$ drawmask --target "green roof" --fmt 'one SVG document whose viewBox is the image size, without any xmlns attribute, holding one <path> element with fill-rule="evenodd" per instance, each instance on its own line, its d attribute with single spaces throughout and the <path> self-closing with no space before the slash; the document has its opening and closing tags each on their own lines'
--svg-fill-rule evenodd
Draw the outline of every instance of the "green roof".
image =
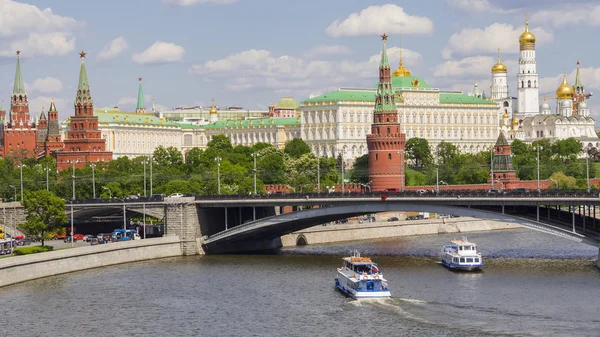
<svg viewBox="0 0 600 337">
<path fill-rule="evenodd" d="M 331 101 L 358 101 L 375 102 L 376 90 L 353 90 L 340 89 L 318 96 L 305 100 L 304 103 L 318 102 Z"/>
<path fill-rule="evenodd" d="M 139 84 L 138 95 L 136 111 L 139 110 L 145 109 L 144 98 L 142 87 L 142 79 L 140 76 L 139 80 Z"/>
<path fill-rule="evenodd" d="M 428 89 L 432 88 L 421 78 L 416 76 L 400 76 L 396 77 L 392 77 L 392 85 L 395 90 L 404 88 L 417 89 Z"/>
<path fill-rule="evenodd" d="M 295 117 L 290 117 L 286 118 L 280 117 L 276 117 L 272 118 L 262 118 L 243 120 L 229 120 L 219 121 L 202 126 L 207 129 L 220 129 L 225 128 L 248 127 L 257 127 L 270 125 L 277 126 L 287 126 L 300 125 L 300 119 Z"/>
<path fill-rule="evenodd" d="M 274 106 L 279 109 L 283 109 L 294 110 L 298 108 L 299 104 L 291 97 L 282 97 L 279 102 Z"/>
<path fill-rule="evenodd" d="M 440 103 L 445 104 L 443 103 L 450 104 L 481 104 L 496 105 L 497 103 L 482 98 L 470 96 L 466 95 L 462 93 L 440 93 Z"/>
<path fill-rule="evenodd" d="M 163 126 L 180 126 L 179 124 L 173 123 L 169 123 L 164 119 L 162 120 L 163 122 L 161 123 L 161 119 L 152 114 L 138 114 L 131 112 L 123 112 L 111 110 L 101 110 L 96 109 L 98 110 L 94 110 L 94 115 L 98 117 L 98 122 L 106 124 L 135 124 L 140 125 Z"/>
<path fill-rule="evenodd" d="M 13 94 L 25 94 L 24 83 L 21 71 L 20 62 L 19 52 L 17 52 L 17 59 L 15 77 L 14 81 Z"/>
<path fill-rule="evenodd" d="M 85 55 L 82 51 L 81 62 L 80 73 L 79 78 L 77 95 L 75 100 L 75 104 L 82 104 L 86 102 L 91 105 L 93 102 L 91 97 L 88 78 L 86 69 L 84 61 Z"/>
</svg>

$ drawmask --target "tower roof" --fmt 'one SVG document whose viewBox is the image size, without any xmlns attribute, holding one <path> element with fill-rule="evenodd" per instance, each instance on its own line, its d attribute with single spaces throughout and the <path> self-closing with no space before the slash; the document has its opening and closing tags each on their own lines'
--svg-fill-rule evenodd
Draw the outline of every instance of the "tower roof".
<svg viewBox="0 0 600 337">
<path fill-rule="evenodd" d="M 374 113 L 385 113 L 395 111 L 397 111 L 395 100 L 393 87 L 390 75 L 390 68 L 387 54 L 386 43 L 388 37 L 385 33 L 381 36 L 383 43 L 381 58 L 381 62 L 379 67 L 380 73 L 377 91 Z"/>
<path fill-rule="evenodd" d="M 567 83 L 567 77 L 565 72 L 563 79 L 563 81 L 556 91 L 556 95 L 557 99 L 569 99 L 573 98 L 573 96 L 574 92 L 572 87 Z"/>
<path fill-rule="evenodd" d="M 57 112 L 57 110 L 54 102 L 54 98 L 52 98 L 50 106 L 48 110 L 48 112 Z"/>
<path fill-rule="evenodd" d="M 214 100 L 215 101 L 213 97 L 212 102 L 211 108 L 209 112 L 211 114 L 217 114 L 217 110 L 214 104 Z"/>
<path fill-rule="evenodd" d="M 496 64 L 492 67 L 492 73 L 507 73 L 507 69 L 506 65 L 501 62 L 500 57 L 500 49 L 498 49 L 498 60 Z"/>
<path fill-rule="evenodd" d="M 90 91 L 87 73 L 84 61 L 86 54 L 83 50 L 79 54 L 81 59 L 81 63 L 79 79 L 78 88 L 77 94 L 75 102 L 76 104 L 80 103 L 82 104 L 86 103 L 93 104 L 91 96 Z"/>
<path fill-rule="evenodd" d="M 386 44 L 386 43 L 388 36 L 384 33 L 381 37 L 383 41 L 383 46 L 381 55 L 380 68 L 384 66 L 390 67 L 388 66 L 390 66 L 387 53 Z"/>
<path fill-rule="evenodd" d="M 139 87 L 138 92 L 137 105 L 136 110 L 141 110 L 145 109 L 144 98 L 142 87 L 142 77 L 140 77 L 138 78 L 139 82 Z"/>
<path fill-rule="evenodd" d="M 410 71 L 406 69 L 403 65 L 402 51 L 401 36 L 400 37 L 400 56 L 399 67 L 393 72 L 392 76 L 394 77 L 398 77 L 411 76 L 411 75 Z"/>
<path fill-rule="evenodd" d="M 526 27 L 524 32 L 520 35 L 519 40 L 519 41 L 522 46 L 525 45 L 534 45 L 536 41 L 536 39 L 535 35 L 531 32 L 529 30 L 527 15 L 526 13 Z"/>
<path fill-rule="evenodd" d="M 504 146 L 509 145 L 505 137 L 503 132 L 501 130 L 496 143 L 495 146 Z"/>
<path fill-rule="evenodd" d="M 18 50 L 16 51 L 17 57 L 16 68 L 15 77 L 14 81 L 13 94 L 25 94 L 24 83 L 21 71 L 20 62 L 20 51 Z"/>
<path fill-rule="evenodd" d="M 42 106 L 42 108 L 39 119 L 42 120 L 46 120 L 46 117 L 44 112 L 44 108 Z"/>
</svg>

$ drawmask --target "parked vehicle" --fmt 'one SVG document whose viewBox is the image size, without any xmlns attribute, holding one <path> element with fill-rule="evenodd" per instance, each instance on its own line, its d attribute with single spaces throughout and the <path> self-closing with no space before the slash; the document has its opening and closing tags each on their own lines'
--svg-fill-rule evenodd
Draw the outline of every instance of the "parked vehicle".
<svg viewBox="0 0 600 337">
<path fill-rule="evenodd" d="M 86 235 L 83 240 L 86 242 L 90 242 L 93 239 L 97 239 L 95 235 Z"/>
<path fill-rule="evenodd" d="M 84 235 L 82 234 L 74 234 L 73 236 L 76 241 L 79 240 L 84 240 Z"/>
<path fill-rule="evenodd" d="M 184 195 L 180 193 L 174 193 L 168 196 L 171 198 L 176 198 L 183 197 Z"/>
<path fill-rule="evenodd" d="M 488 194 L 494 194 L 498 195 L 505 194 L 504 190 L 500 189 L 496 189 L 492 188 L 493 189 L 488 190 Z"/>
<path fill-rule="evenodd" d="M 149 201 L 163 201 L 166 196 L 165 194 L 154 194 L 150 197 Z"/>
<path fill-rule="evenodd" d="M 395 221 L 399 221 L 399 218 L 397 217 L 391 217 L 386 221 L 390 222 Z"/>
<path fill-rule="evenodd" d="M 66 236 L 64 240 L 63 239 L 64 243 L 71 242 L 77 242 L 77 239 L 71 236 L 71 235 L 67 235 L 69 236 Z"/>
<path fill-rule="evenodd" d="M 90 245 L 98 245 L 100 243 L 98 239 L 99 238 L 94 237 L 93 238 L 89 238 L 89 241 Z"/>
<path fill-rule="evenodd" d="M 17 239 L 16 241 L 17 245 L 21 246 L 30 245 L 31 245 L 32 241 L 31 239 L 27 238 L 23 238 L 21 239 Z"/>
</svg>

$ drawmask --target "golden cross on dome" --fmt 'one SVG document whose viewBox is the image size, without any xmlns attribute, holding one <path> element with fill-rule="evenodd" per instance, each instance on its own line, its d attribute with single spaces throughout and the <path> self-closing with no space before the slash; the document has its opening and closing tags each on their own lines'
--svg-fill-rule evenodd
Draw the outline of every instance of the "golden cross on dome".
<svg viewBox="0 0 600 337">
<path fill-rule="evenodd" d="M 82 50 L 79 54 L 82 59 L 83 59 L 85 58 L 87 53 L 86 53 Z"/>
<path fill-rule="evenodd" d="M 388 37 L 389 36 L 384 33 L 385 34 L 381 35 L 381 39 L 384 41 L 386 41 Z"/>
</svg>

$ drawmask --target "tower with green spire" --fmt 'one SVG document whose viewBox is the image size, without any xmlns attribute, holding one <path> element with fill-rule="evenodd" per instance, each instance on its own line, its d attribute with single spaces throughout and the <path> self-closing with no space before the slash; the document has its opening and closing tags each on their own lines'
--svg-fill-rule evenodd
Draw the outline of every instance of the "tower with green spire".
<svg viewBox="0 0 600 337">
<path fill-rule="evenodd" d="M 516 174 L 516 171 L 512 163 L 512 157 L 510 145 L 505 136 L 503 131 L 500 131 L 497 141 L 493 149 L 492 160 L 492 170 L 490 170 L 490 175 L 489 182 L 496 188 L 506 189 L 507 184 L 520 181 Z"/>
<path fill-rule="evenodd" d="M 143 91 L 142 86 L 142 76 L 137 79 L 139 80 L 139 84 L 137 102 L 136 113 L 139 114 L 144 114 L 146 113 L 146 109 L 145 107 Z"/>
<path fill-rule="evenodd" d="M 382 191 L 391 189 L 400 191 L 404 189 L 405 181 L 404 164 L 405 134 L 402 133 L 391 79 L 391 71 L 386 48 L 387 35 L 383 33 L 382 38 L 383 44 L 379 69 L 379 79 L 375 101 L 374 115 L 371 127 L 371 133 L 367 135 L 369 176 L 371 191 Z"/>
<path fill-rule="evenodd" d="M 573 93 L 574 91 L 573 100 L 573 115 L 579 115 L 579 104 L 584 102 L 587 98 L 591 97 L 591 94 L 586 94 L 584 86 L 581 79 L 580 70 L 580 61 L 576 61 L 577 66 L 576 77 L 575 82 L 573 86 Z"/>
<path fill-rule="evenodd" d="M 16 50 L 17 58 L 13 90 L 11 97 L 10 120 L 13 127 L 24 127 L 31 126 L 29 110 L 28 97 L 25 91 L 23 77 L 21 72 L 20 59 L 20 51 Z"/>
<path fill-rule="evenodd" d="M 74 105 L 75 111 L 75 115 L 70 117 L 69 129 L 64 143 L 64 147 L 55 152 L 57 163 L 57 169 L 62 170 L 74 167 L 84 167 L 90 164 L 101 161 L 107 162 L 112 160 L 112 152 L 106 151 L 106 142 L 98 128 L 98 117 L 94 115 L 94 106 L 90 91 L 88 78 L 84 60 L 87 53 L 83 52 L 79 53 L 81 59 L 81 63 L 78 87 Z M 54 106 L 50 108 L 56 110 Z M 53 134 L 53 130 L 48 132 Z"/>
</svg>

